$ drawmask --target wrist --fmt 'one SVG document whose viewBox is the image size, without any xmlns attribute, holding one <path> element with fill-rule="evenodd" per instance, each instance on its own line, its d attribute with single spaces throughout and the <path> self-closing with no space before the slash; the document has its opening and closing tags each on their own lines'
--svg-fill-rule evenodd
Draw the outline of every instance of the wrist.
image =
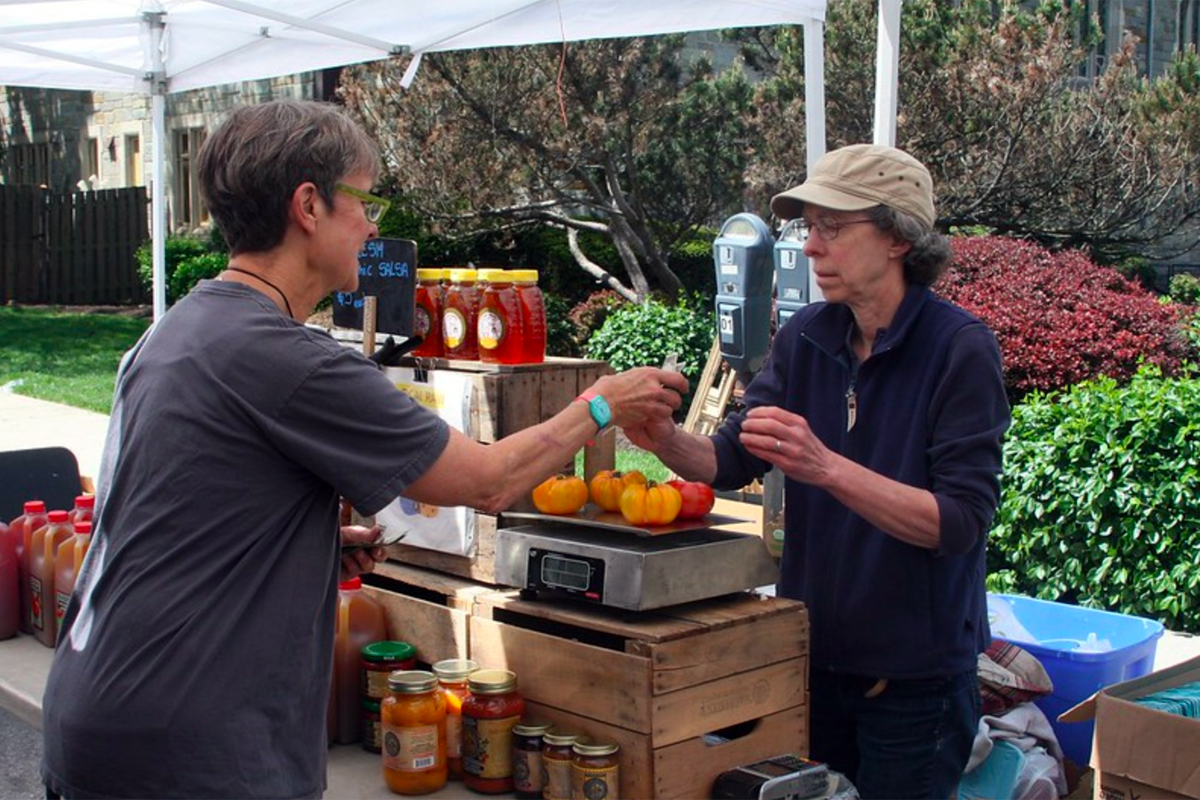
<svg viewBox="0 0 1200 800">
<path fill-rule="evenodd" d="M 574 399 L 585 404 L 593 421 L 597 426 L 598 432 L 602 432 L 612 425 L 613 417 L 612 409 L 605 398 L 594 389 L 588 389 Z"/>
</svg>

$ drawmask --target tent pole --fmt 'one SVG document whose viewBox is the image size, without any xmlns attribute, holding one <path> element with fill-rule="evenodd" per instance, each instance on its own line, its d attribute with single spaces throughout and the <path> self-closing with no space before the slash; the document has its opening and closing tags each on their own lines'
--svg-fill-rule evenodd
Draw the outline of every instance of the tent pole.
<svg viewBox="0 0 1200 800">
<path fill-rule="evenodd" d="M 148 29 L 151 64 L 153 68 L 146 78 L 150 85 L 152 112 L 152 136 L 153 140 L 151 202 L 152 262 L 152 291 L 153 317 L 156 322 L 166 312 L 165 269 L 165 215 L 164 186 L 165 110 L 166 79 L 162 53 L 162 36 L 165 25 L 161 11 L 144 14 L 144 24 Z"/>
<path fill-rule="evenodd" d="M 826 132 L 823 21 L 809 19 L 804 22 L 804 75 L 807 172 L 811 172 L 817 161 L 826 151 Z M 822 300 L 823 294 L 817 285 L 815 275 L 809 270 L 809 297 L 811 302 Z"/>
<path fill-rule="evenodd" d="M 880 145 L 895 146 L 898 102 L 898 78 L 899 38 L 902 0 L 880 0 L 877 42 L 875 114 L 874 123 L 874 143 Z"/>
</svg>

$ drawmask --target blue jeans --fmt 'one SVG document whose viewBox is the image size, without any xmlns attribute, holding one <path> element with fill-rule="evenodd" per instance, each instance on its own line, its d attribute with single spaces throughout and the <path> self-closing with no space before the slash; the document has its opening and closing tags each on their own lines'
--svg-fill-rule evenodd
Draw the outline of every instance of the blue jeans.
<svg viewBox="0 0 1200 800">
<path fill-rule="evenodd" d="M 981 702 L 976 670 L 946 677 L 911 680 L 890 680 L 881 688 L 877 679 L 814 670 L 810 677 L 811 721 L 811 757 L 848 776 L 864 800 L 875 798 L 949 798 L 954 795 L 970 755 L 979 720 Z"/>
</svg>

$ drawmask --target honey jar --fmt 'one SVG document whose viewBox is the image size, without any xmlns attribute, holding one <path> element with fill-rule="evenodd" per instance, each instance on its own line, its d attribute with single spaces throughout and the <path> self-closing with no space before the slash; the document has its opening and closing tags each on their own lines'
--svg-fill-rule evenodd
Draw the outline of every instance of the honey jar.
<svg viewBox="0 0 1200 800">
<path fill-rule="evenodd" d="M 543 734 L 543 748 L 542 752 L 544 780 L 543 787 L 543 800 L 571 800 L 571 771 L 573 760 L 573 745 L 577 738 L 577 734 L 553 726 Z"/>
<path fill-rule="evenodd" d="M 571 800 L 604 800 L 617 798 L 619 789 L 619 746 L 613 742 L 599 740 L 587 737 L 579 737 L 572 746 L 573 754 L 571 770 Z"/>
</svg>

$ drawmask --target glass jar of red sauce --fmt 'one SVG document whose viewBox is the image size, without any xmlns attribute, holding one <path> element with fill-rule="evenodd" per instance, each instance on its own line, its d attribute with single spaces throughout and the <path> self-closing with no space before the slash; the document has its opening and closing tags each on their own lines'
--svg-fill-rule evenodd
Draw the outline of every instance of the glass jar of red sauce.
<svg viewBox="0 0 1200 800">
<path fill-rule="evenodd" d="M 516 364 L 522 363 L 524 355 L 523 331 L 520 304 L 511 273 L 504 270 L 488 269 L 479 271 L 479 280 L 484 283 L 477 323 L 477 337 L 480 361 L 488 363 Z"/>
<path fill-rule="evenodd" d="M 413 355 L 423 357 L 441 357 L 444 353 L 442 327 L 445 289 L 442 285 L 443 269 L 419 268 L 417 272 L 417 280 L 413 326 L 413 334 L 423 336 L 423 342 L 412 351 Z"/>
<path fill-rule="evenodd" d="M 524 700 L 517 691 L 517 677 L 512 671 L 492 669 L 473 672 L 468 679 L 469 694 L 462 705 L 464 783 L 468 788 L 481 793 L 492 794 L 511 792 L 514 788 L 512 762 L 513 729 L 519 722 L 525 708 Z"/>
<path fill-rule="evenodd" d="M 463 780 L 462 744 L 462 702 L 468 695 L 468 677 L 478 669 L 478 663 L 469 659 L 445 659 L 432 664 L 432 670 L 437 677 L 446 700 L 447 712 L 447 750 L 449 779 L 454 780 Z"/>
<path fill-rule="evenodd" d="M 461 360 L 476 360 L 479 356 L 477 337 L 477 320 L 480 298 L 477 286 L 477 272 L 472 269 L 450 269 L 450 284 L 446 292 L 442 323 L 444 354 L 447 358 Z"/>
</svg>

